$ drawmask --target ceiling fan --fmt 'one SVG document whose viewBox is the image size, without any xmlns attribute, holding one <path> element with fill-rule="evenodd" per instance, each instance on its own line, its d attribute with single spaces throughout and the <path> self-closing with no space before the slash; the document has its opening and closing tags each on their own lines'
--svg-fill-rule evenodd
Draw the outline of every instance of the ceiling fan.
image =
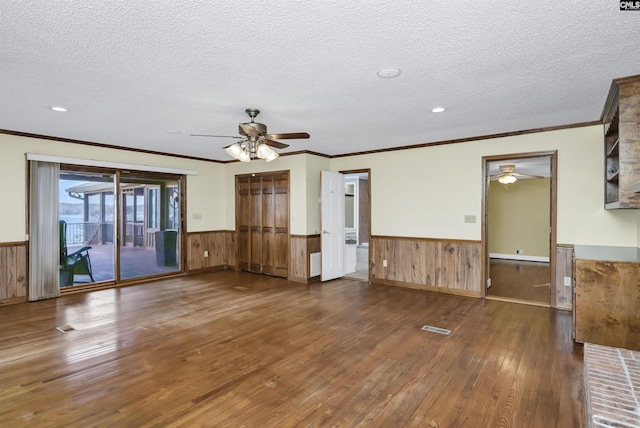
<svg viewBox="0 0 640 428">
<path fill-rule="evenodd" d="M 511 184 L 516 182 L 518 178 L 544 178 L 541 176 L 527 174 L 515 173 L 516 165 L 501 165 L 499 167 L 502 173 L 496 174 L 490 176 L 490 180 L 496 180 L 505 185 Z"/>
<path fill-rule="evenodd" d="M 228 155 L 242 162 L 250 162 L 252 158 L 256 157 L 270 162 L 280 155 L 270 147 L 282 149 L 290 145 L 275 140 L 280 139 L 306 139 L 311 136 L 305 132 L 289 133 L 267 134 L 267 125 L 253 121 L 260 112 L 260 110 L 253 108 L 248 108 L 244 111 L 250 116 L 250 122 L 240 123 L 238 129 L 240 136 L 231 136 L 200 134 L 191 134 L 191 136 L 217 137 L 224 138 L 233 138 L 242 140 L 224 148 Z"/>
</svg>

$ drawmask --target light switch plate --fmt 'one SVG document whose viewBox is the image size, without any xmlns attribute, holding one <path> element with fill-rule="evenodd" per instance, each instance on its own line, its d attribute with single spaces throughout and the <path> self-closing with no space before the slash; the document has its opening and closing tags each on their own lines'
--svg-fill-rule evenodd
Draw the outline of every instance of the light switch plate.
<svg viewBox="0 0 640 428">
<path fill-rule="evenodd" d="M 465 223 L 476 223 L 476 216 L 474 215 L 465 215 Z"/>
</svg>

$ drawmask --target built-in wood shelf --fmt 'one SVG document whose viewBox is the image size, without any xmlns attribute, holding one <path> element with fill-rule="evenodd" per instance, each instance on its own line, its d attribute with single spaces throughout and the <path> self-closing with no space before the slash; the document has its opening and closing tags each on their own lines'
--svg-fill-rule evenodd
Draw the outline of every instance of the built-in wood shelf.
<svg viewBox="0 0 640 428">
<path fill-rule="evenodd" d="M 602 114 L 602 121 L 604 125 L 605 181 L 605 209 L 633 208 L 640 208 L 640 170 L 637 166 L 640 162 L 640 75 L 613 80 Z"/>
</svg>

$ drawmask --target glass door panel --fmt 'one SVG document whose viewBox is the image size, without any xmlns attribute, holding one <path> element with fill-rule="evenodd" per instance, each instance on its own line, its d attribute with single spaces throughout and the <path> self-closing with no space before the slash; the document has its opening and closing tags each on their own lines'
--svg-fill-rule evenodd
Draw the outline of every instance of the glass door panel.
<svg viewBox="0 0 640 428">
<path fill-rule="evenodd" d="M 60 287 L 69 287 L 104 281 L 114 281 L 114 208 L 113 197 L 115 186 L 114 174 L 77 171 L 61 168 L 59 179 L 59 208 L 58 212 L 60 232 Z"/>
<path fill-rule="evenodd" d="M 164 177 L 159 174 L 150 175 L 123 173 L 120 176 L 120 209 L 122 221 L 118 231 L 120 239 L 120 252 L 119 275 L 120 279 L 126 279 L 157 275 L 180 271 L 180 213 L 179 200 L 180 178 Z"/>
</svg>

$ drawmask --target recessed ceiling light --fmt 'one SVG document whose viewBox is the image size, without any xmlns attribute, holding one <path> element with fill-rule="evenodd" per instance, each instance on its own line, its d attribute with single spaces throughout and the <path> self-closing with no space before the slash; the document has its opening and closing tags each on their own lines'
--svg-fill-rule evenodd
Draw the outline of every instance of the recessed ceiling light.
<svg viewBox="0 0 640 428">
<path fill-rule="evenodd" d="M 166 131 L 168 132 L 166 133 L 175 134 L 180 134 L 183 132 L 179 130 L 175 130 L 171 129 Z"/>
<path fill-rule="evenodd" d="M 396 77 L 400 75 L 401 71 L 399 68 L 393 67 L 387 67 L 382 69 L 377 72 L 378 76 L 382 78 L 392 78 Z"/>
<path fill-rule="evenodd" d="M 445 111 L 445 108 L 441 107 L 435 107 L 437 108 L 433 108 L 432 111 L 434 113 L 440 113 Z"/>
<path fill-rule="evenodd" d="M 63 107 L 59 106 L 52 106 L 51 109 L 58 112 L 67 112 L 67 109 Z"/>
</svg>

